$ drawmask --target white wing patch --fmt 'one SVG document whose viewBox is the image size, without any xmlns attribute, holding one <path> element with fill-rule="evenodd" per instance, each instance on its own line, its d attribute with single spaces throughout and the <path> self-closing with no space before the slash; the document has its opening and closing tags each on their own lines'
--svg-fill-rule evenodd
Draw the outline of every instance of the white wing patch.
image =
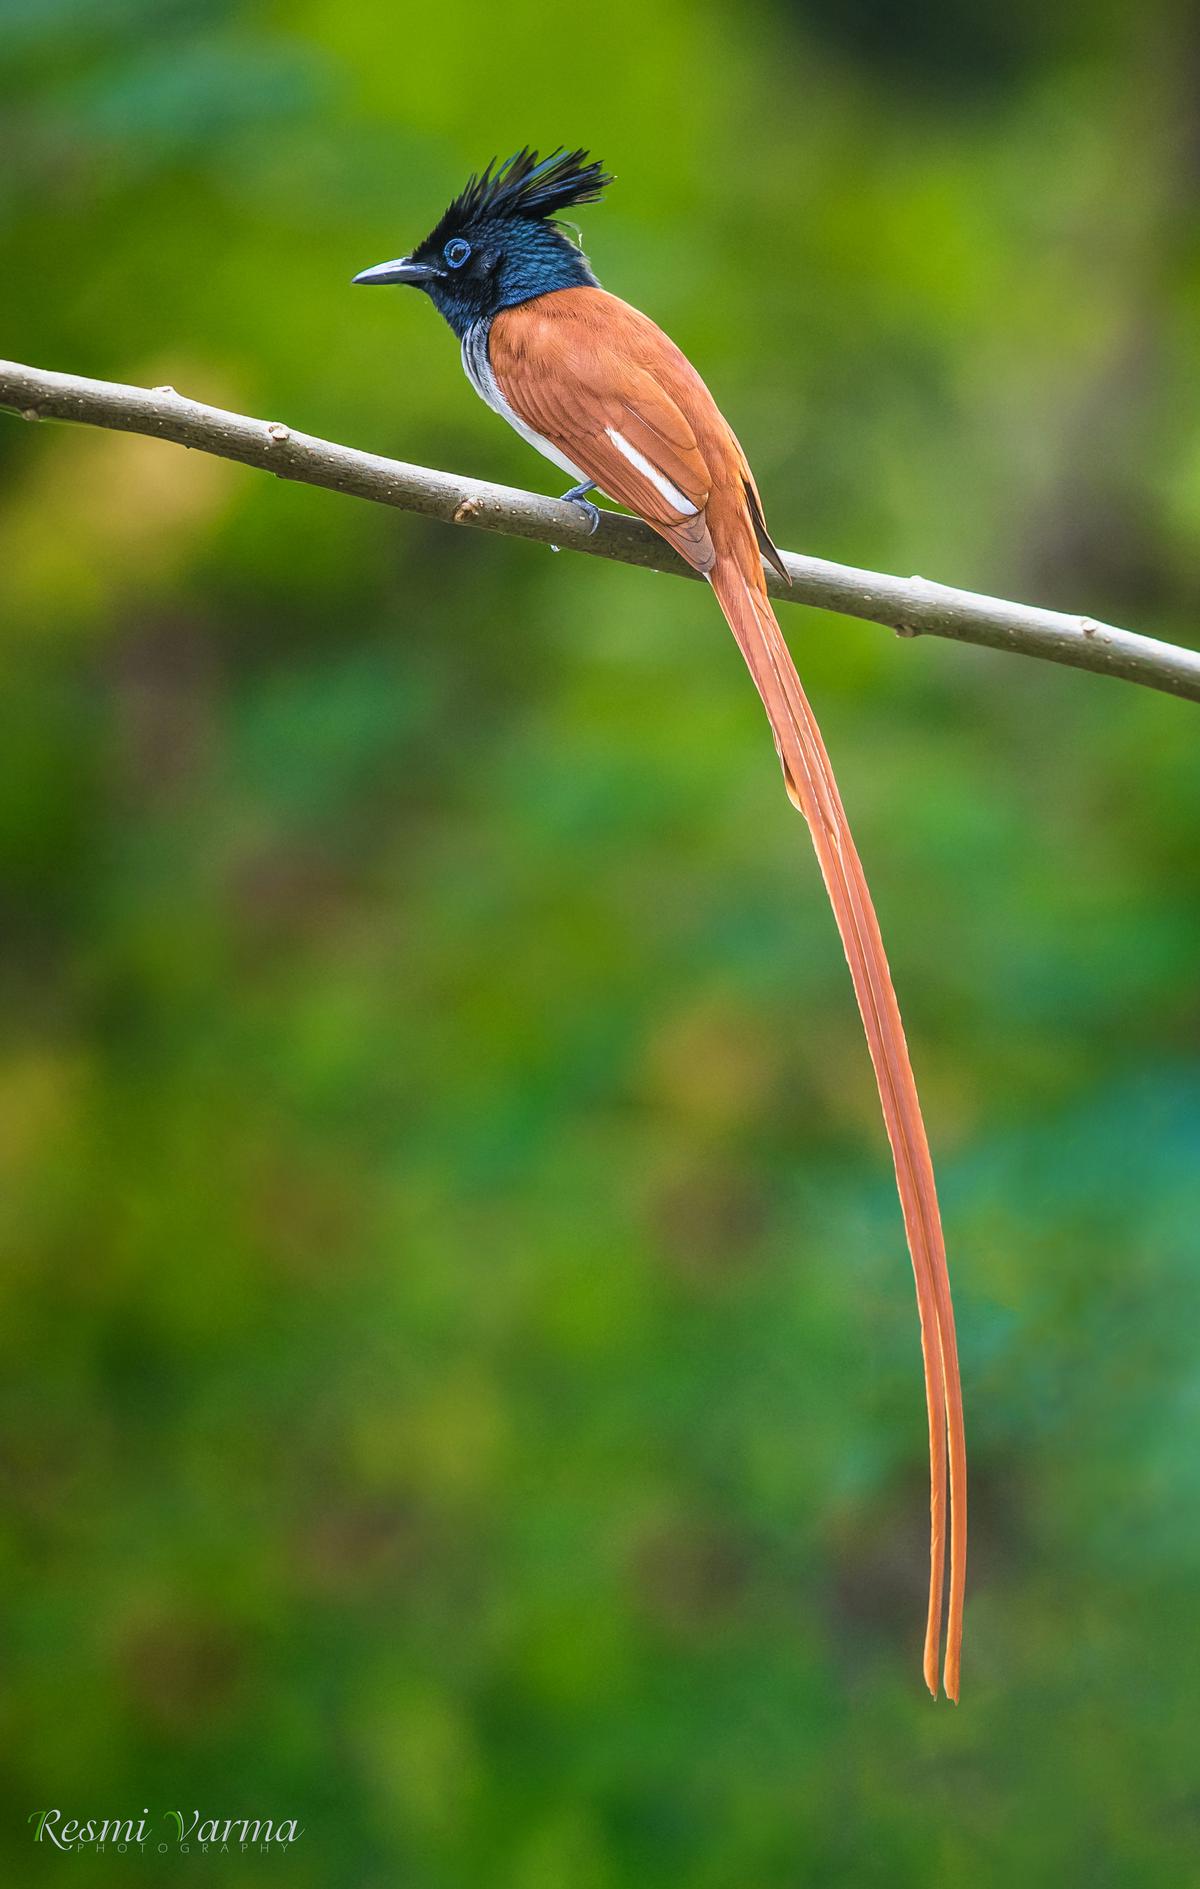
<svg viewBox="0 0 1200 1889">
<path fill-rule="evenodd" d="M 665 500 L 684 516 L 695 516 L 698 509 L 687 497 L 628 440 L 618 430 L 606 425 L 605 432 L 622 456 L 642 474 L 646 477 Z"/>
</svg>

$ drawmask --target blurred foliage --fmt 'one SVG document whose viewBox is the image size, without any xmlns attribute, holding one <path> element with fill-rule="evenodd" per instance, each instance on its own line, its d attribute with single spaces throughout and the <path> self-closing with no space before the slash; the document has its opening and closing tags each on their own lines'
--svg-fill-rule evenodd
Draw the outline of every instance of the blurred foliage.
<svg viewBox="0 0 1200 1889">
<path fill-rule="evenodd" d="M 130 437 L 0 425 L 0 779 L 3 1573 L 9 1627 L 2 1711 L 10 1880 L 179 1881 L 180 1859 L 64 1858 L 29 1846 L 29 1811 L 299 1817 L 291 1883 L 513 1889 L 1180 1883 L 1196 1880 L 1200 1117 L 1196 709 L 1131 688 L 794 610 L 787 613 L 872 874 L 940 1161 L 968 1394 L 975 1528 L 963 1707 L 933 1709 L 920 1688 L 925 1437 L 911 1287 L 866 1054 L 818 878 L 727 630 L 697 589 L 436 527 Z M 590 144 L 620 176 L 584 231 L 601 279 L 657 316 L 701 365 L 752 455 L 782 544 L 1081 609 L 1187 640 L 1199 603 L 1197 18 L 1178 4 L 711 5 L 405 8 L 373 0 L 0 0 L 0 294 L 6 354 L 47 366 L 158 384 L 408 458 L 555 490 L 554 476 L 469 393 L 450 337 L 418 298 L 349 293 L 350 274 L 420 236 L 471 167 L 522 142 Z M 203 1866 L 248 1886 L 271 1865 L 238 1856 Z"/>
</svg>

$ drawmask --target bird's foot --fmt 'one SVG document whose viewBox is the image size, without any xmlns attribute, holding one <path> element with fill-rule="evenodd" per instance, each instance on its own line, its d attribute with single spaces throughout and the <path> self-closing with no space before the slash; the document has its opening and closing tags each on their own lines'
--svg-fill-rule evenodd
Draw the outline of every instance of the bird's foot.
<svg viewBox="0 0 1200 1889">
<path fill-rule="evenodd" d="M 589 535 L 594 535 L 599 526 L 600 518 L 599 508 L 586 496 L 594 487 L 594 482 L 585 480 L 579 483 L 562 495 L 562 500 L 578 506 L 589 520 Z"/>
</svg>

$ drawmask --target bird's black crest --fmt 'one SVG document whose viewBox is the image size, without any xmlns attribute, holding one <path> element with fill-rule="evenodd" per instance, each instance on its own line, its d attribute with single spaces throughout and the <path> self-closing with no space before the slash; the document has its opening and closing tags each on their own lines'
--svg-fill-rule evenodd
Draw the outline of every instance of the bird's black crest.
<svg viewBox="0 0 1200 1889">
<path fill-rule="evenodd" d="M 612 179 L 584 150 L 558 151 L 541 160 L 537 152 L 526 147 L 499 165 L 494 158 L 480 176 L 473 175 L 463 191 L 448 208 L 426 244 L 440 243 L 458 231 L 492 218 L 518 218 L 533 221 L 547 220 L 573 205 L 596 201 Z"/>
</svg>

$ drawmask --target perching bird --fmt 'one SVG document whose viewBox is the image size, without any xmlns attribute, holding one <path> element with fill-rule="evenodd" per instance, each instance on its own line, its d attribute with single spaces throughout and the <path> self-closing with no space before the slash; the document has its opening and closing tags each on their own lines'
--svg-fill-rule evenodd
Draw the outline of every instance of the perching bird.
<svg viewBox="0 0 1200 1889">
<path fill-rule="evenodd" d="M 958 1698 L 966 1551 L 966 1458 L 955 1328 L 933 1168 L 903 1029 L 873 905 L 825 747 L 768 599 L 762 559 L 788 580 L 787 568 L 767 532 L 759 495 L 746 456 L 696 370 L 653 321 L 600 287 L 583 253 L 555 221 L 556 213 L 597 199 L 612 179 L 581 149 L 544 158 L 527 149 L 473 177 L 412 255 L 368 269 L 353 278 L 358 284 L 410 284 L 425 290 L 460 339 L 464 369 L 479 395 L 574 482 L 565 497 L 583 508 L 596 530 L 600 514 L 587 496 L 595 487 L 645 520 L 712 586 L 764 703 L 791 801 L 806 817 L 845 950 L 878 1084 L 916 1283 L 921 1329 L 931 1468 L 931 1571 L 924 1653 L 924 1680 L 937 1697 L 949 1459 L 950 1579 L 944 1683 L 948 1696 Z"/>
</svg>

